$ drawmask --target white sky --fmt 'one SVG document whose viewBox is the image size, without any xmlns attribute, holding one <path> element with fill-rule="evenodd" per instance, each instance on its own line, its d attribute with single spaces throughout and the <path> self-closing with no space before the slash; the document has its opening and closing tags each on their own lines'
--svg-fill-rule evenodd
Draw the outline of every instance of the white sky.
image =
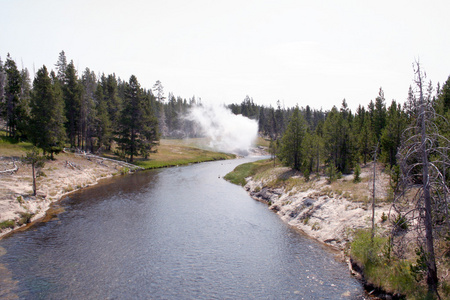
<svg viewBox="0 0 450 300">
<path fill-rule="evenodd" d="M 353 110 L 360 104 L 365 106 L 377 96 L 380 87 L 384 89 L 387 105 L 394 99 L 403 104 L 413 79 L 412 63 L 418 58 L 433 84 L 445 82 L 450 74 L 450 0 L 399 1 L 395 0 L 359 1 L 341 0 L 337 1 L 239 0 L 214 1 L 210 0 L 149 0 L 104 0 L 0 0 L 0 57 L 4 63 L 8 51 L 20 68 L 24 66 L 29 69 L 31 76 L 44 64 L 53 69 L 60 51 L 64 50 L 69 61 L 73 60 L 80 73 L 87 67 L 96 72 L 113 73 L 127 81 L 132 74 L 136 75 L 142 87 L 150 89 L 158 79 L 162 82 L 166 96 L 169 92 L 187 99 L 195 95 L 205 102 L 240 103 L 248 94 L 258 104 L 277 106 L 275 101 L 280 100 L 288 107 L 296 105 L 327 109 L 335 105 L 339 107 L 344 97 Z"/>
</svg>

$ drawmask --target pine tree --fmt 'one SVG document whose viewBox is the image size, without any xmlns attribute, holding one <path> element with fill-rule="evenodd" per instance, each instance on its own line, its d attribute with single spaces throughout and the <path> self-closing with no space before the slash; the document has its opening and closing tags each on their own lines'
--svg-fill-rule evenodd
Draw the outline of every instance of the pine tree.
<svg viewBox="0 0 450 300">
<path fill-rule="evenodd" d="M 157 131 L 157 122 L 153 115 L 149 101 L 143 97 L 142 89 L 141 88 L 136 77 L 133 74 L 125 88 L 125 105 L 121 115 L 120 129 L 118 142 L 124 151 L 129 157 L 131 162 L 133 162 L 135 156 L 140 154 L 146 157 L 151 151 L 159 137 Z"/>
<path fill-rule="evenodd" d="M 77 146 L 77 141 L 79 146 L 81 145 L 81 141 L 79 138 L 79 133 L 81 102 L 82 89 L 81 88 L 78 81 L 77 74 L 72 60 L 67 66 L 65 74 L 65 82 L 63 86 L 62 85 L 65 104 L 66 112 L 66 118 L 67 120 L 66 127 L 71 147 Z"/>
<path fill-rule="evenodd" d="M 94 101 L 97 83 L 95 73 L 90 71 L 89 68 L 86 68 L 82 75 L 81 82 L 83 92 L 81 100 L 79 130 L 81 134 L 82 145 L 83 149 L 88 150 L 88 147 L 92 153 L 94 151 L 93 139 L 95 132 L 95 121 L 97 112 Z"/>
<path fill-rule="evenodd" d="M 279 155 L 281 161 L 286 165 L 296 170 L 300 170 L 304 159 L 305 158 L 301 155 L 305 152 L 302 151 L 303 144 L 306 136 L 306 130 L 307 126 L 305 121 L 302 115 L 299 110 L 298 106 L 296 106 L 281 141 L 281 147 Z"/>
<path fill-rule="evenodd" d="M 357 151 L 359 156 L 362 157 L 364 165 L 367 164 L 368 159 L 373 150 L 375 144 L 375 137 L 373 132 L 371 129 L 371 122 L 369 113 L 365 111 L 364 107 L 360 105 L 357 110 L 356 116 L 355 116 L 353 124 L 353 133 L 355 138 Z"/>
<path fill-rule="evenodd" d="M 382 88 L 380 88 L 378 97 L 376 98 L 375 103 L 375 109 L 373 115 L 372 124 L 373 130 L 375 134 L 376 140 L 379 141 L 381 136 L 382 131 L 385 126 L 386 120 L 386 108 L 384 94 Z"/>
<path fill-rule="evenodd" d="M 352 167 L 354 160 L 354 142 L 350 125 L 352 121 L 352 116 L 346 105 L 344 100 L 340 113 L 335 106 L 332 109 L 327 116 L 324 125 L 324 133 L 325 150 L 328 164 L 334 166 L 340 173 L 349 173 Z"/>
<path fill-rule="evenodd" d="M 6 73 L 4 69 L 3 63 L 0 56 L 0 115 L 3 114 L 4 108 L 3 106 L 4 102 L 4 98 L 6 83 L 7 78 L 6 77 Z"/>
<path fill-rule="evenodd" d="M 96 135 L 98 139 L 98 149 L 102 149 L 104 147 L 109 148 L 111 141 L 112 137 L 111 122 L 108 112 L 107 107 L 107 103 L 103 93 L 103 88 L 101 84 L 98 84 L 96 90 L 95 94 L 96 104 L 96 109 L 97 113 L 95 119 L 95 127 Z"/>
<path fill-rule="evenodd" d="M 64 85 L 66 82 L 66 70 L 68 66 L 67 61 L 67 59 L 64 51 L 61 51 L 59 54 L 58 60 L 55 66 L 57 70 L 57 77 L 60 82 L 61 85 Z"/>
<path fill-rule="evenodd" d="M 18 124 L 20 120 L 24 117 L 21 113 L 25 109 L 21 106 L 20 99 L 20 94 L 21 90 L 22 78 L 14 60 L 11 59 L 9 52 L 4 66 L 7 81 L 5 88 L 5 101 L 6 105 L 4 113 L 6 117 L 8 132 L 8 136 L 15 138 L 18 136 Z"/>
<path fill-rule="evenodd" d="M 385 161 L 389 163 L 391 167 L 397 164 L 397 150 L 401 143 L 401 137 L 402 133 L 406 127 L 406 121 L 403 113 L 400 106 L 393 100 L 388 110 L 386 120 L 386 127 L 382 130 L 381 141 L 381 145 L 382 151 Z"/>
<path fill-rule="evenodd" d="M 64 146 L 65 136 L 64 121 L 65 123 L 64 108 L 64 103 L 59 82 L 55 77 L 52 82 L 45 65 L 39 69 L 33 82 L 33 88 L 30 106 L 31 106 L 30 129 L 29 135 L 33 144 L 41 148 L 50 154 L 53 160 L 53 154 L 61 151 Z"/>
</svg>

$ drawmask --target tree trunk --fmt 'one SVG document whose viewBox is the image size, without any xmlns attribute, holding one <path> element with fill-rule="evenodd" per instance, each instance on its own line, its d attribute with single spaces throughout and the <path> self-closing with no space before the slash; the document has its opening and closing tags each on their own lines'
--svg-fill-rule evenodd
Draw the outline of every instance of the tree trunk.
<svg viewBox="0 0 450 300">
<path fill-rule="evenodd" d="M 375 206 L 376 186 L 376 163 L 378 148 L 378 143 L 374 154 L 374 158 L 373 165 L 374 163 L 373 172 L 373 186 L 372 213 L 372 224 L 371 241 L 373 244 L 373 241 L 375 233 Z"/>
<path fill-rule="evenodd" d="M 428 293 L 433 294 L 437 294 L 437 285 L 438 281 L 434 250 L 434 243 L 432 221 L 432 215 L 430 189 L 427 152 L 426 147 L 426 132 L 425 111 L 422 87 L 422 81 L 420 71 L 420 66 L 418 66 L 418 81 L 420 96 L 420 103 L 421 129 L 421 156 L 423 167 L 423 198 L 425 209 L 425 219 L 424 221 L 426 237 L 426 256 Z"/>
<path fill-rule="evenodd" d="M 37 192 L 36 186 L 36 182 L 35 167 L 35 163 L 32 163 L 32 169 L 33 185 L 33 196 L 36 196 Z"/>
</svg>

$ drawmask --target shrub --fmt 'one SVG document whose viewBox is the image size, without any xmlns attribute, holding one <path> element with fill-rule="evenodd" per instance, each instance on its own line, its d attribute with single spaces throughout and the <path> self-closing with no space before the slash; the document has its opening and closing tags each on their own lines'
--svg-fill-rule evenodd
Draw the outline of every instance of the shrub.
<svg viewBox="0 0 450 300">
<path fill-rule="evenodd" d="M 394 225 L 397 230 L 403 231 L 408 229 L 409 227 L 409 226 L 408 222 L 406 218 L 400 214 L 398 214 L 394 221 Z"/>
<path fill-rule="evenodd" d="M 418 286 L 414 275 L 411 269 L 411 263 L 407 260 L 398 258 L 391 256 L 389 238 L 375 235 L 372 242 L 370 230 L 359 230 L 356 234 L 351 246 L 351 256 L 362 268 L 367 281 L 377 287 L 381 288 L 387 292 L 396 293 L 409 296 L 418 295 L 425 292 L 420 285 Z"/>
<path fill-rule="evenodd" d="M 361 168 L 359 164 L 357 164 L 355 168 L 354 175 L 354 177 L 353 182 L 355 183 L 359 183 L 361 180 L 360 176 L 361 174 Z"/>
<path fill-rule="evenodd" d="M 336 178 L 338 177 L 337 170 L 334 164 L 334 163 L 331 162 L 329 166 L 328 165 L 327 170 L 328 182 L 331 183 L 338 179 Z"/>
<path fill-rule="evenodd" d="M 10 229 L 14 228 L 15 224 L 14 220 L 7 220 L 0 223 L 0 230 L 1 230 L 8 228 L 12 228 Z"/>
<path fill-rule="evenodd" d="M 20 212 L 20 216 L 21 216 L 18 222 L 17 222 L 19 226 L 21 225 L 30 223 L 31 219 L 33 216 L 33 214 L 29 213 L 22 212 L 21 214 Z"/>
</svg>

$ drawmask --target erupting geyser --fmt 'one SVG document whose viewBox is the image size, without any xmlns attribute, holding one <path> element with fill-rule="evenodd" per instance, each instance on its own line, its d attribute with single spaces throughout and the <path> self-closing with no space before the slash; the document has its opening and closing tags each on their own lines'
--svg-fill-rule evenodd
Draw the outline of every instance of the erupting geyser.
<svg viewBox="0 0 450 300">
<path fill-rule="evenodd" d="M 233 153 L 240 155 L 247 155 L 258 134 L 258 125 L 257 121 L 248 118 L 241 115 L 235 115 L 223 105 L 199 105 L 192 108 L 191 109 L 188 115 L 188 119 L 193 121 L 201 128 L 202 134 L 210 140 L 210 147 L 217 151 Z"/>
</svg>

